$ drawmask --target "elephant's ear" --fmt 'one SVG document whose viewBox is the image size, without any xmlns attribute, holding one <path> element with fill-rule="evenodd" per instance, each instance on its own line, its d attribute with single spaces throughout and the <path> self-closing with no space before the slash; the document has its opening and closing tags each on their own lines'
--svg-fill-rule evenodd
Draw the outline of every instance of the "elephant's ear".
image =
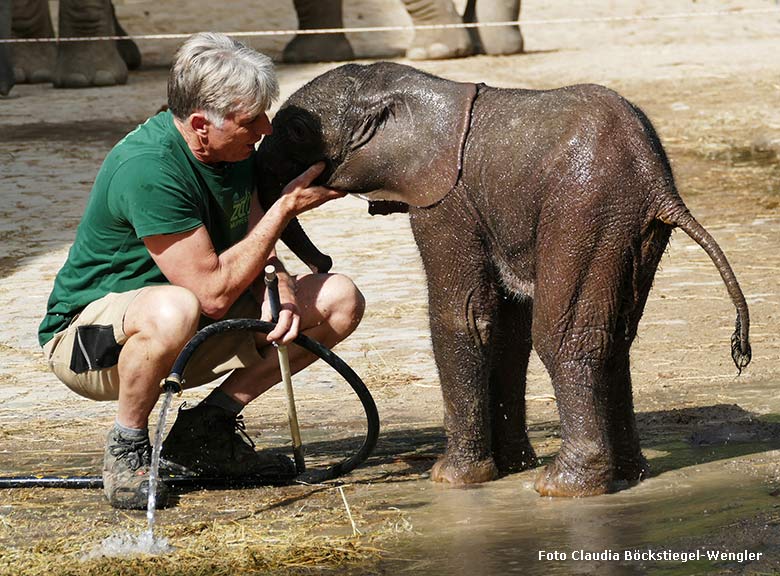
<svg viewBox="0 0 780 576">
<path fill-rule="evenodd" d="M 390 118 L 394 116 L 395 107 L 398 102 L 397 98 L 392 96 L 388 96 L 372 102 L 364 106 L 356 125 L 351 131 L 348 143 L 350 153 L 355 151 L 365 145 L 373 139 L 377 132 Z"/>
<path fill-rule="evenodd" d="M 386 200 L 400 202 L 419 207 L 427 207 L 441 200 L 456 184 L 460 174 L 463 150 L 469 128 L 472 105 L 476 92 L 476 85 L 459 83 L 428 76 L 416 71 L 420 77 L 404 78 L 399 82 L 400 88 L 384 96 L 355 103 L 360 110 L 351 132 L 343 162 L 334 172 L 329 182 L 335 188 L 364 194 L 370 201 Z"/>
</svg>

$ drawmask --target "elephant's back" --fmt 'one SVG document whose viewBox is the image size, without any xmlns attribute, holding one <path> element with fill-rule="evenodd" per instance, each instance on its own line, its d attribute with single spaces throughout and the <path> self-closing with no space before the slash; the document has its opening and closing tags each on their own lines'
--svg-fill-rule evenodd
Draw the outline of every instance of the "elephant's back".
<svg viewBox="0 0 780 576">
<path fill-rule="evenodd" d="M 543 91 L 482 87 L 474 104 L 470 131 L 464 150 L 461 183 L 479 212 L 483 215 L 490 234 L 506 253 L 506 258 L 526 270 L 533 270 L 538 223 L 542 220 L 569 219 L 574 211 L 591 221 L 619 211 L 643 221 L 651 211 L 648 198 L 653 183 L 664 169 L 664 161 L 654 151 L 635 108 L 618 94 L 606 87 L 590 84 Z"/>
</svg>

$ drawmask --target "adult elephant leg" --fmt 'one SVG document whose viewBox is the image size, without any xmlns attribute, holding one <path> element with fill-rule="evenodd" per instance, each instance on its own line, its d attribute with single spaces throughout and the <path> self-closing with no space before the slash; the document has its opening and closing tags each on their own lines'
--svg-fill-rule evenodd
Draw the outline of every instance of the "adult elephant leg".
<svg viewBox="0 0 780 576">
<path fill-rule="evenodd" d="M 490 355 L 499 297 L 498 291 L 486 266 L 488 261 L 477 235 L 468 230 L 467 216 L 455 209 L 452 194 L 434 208 L 410 210 L 412 229 L 419 248 L 428 280 L 430 324 L 433 348 L 440 379 L 444 408 L 444 424 L 447 437 L 446 452 L 435 464 L 431 472 L 431 480 L 458 485 L 484 482 L 497 478 L 498 472 L 492 453 L 491 405 L 489 395 Z"/>
<path fill-rule="evenodd" d="M 105 86 L 123 84 L 127 81 L 128 70 L 126 64 L 120 56 L 114 39 L 83 42 L 60 42 L 54 80 L 55 87 L 64 88 L 75 88 L 93 86 Z M 60 0 L 59 27 L 60 37 L 95 37 L 116 35 L 113 10 L 110 0 Z"/>
<path fill-rule="evenodd" d="M 299 34 L 286 46 L 283 52 L 283 60 L 290 63 L 299 62 L 341 61 L 354 59 L 354 52 L 346 37 L 343 33 L 327 34 Z M 343 28 L 342 5 L 342 0 L 293 0 L 299 24 L 299 30 L 307 30 L 327 28 Z"/>
<path fill-rule="evenodd" d="M 443 59 L 467 56 L 473 53 L 473 47 L 468 32 L 462 28 L 452 28 L 448 29 L 417 30 L 411 45 L 408 49 L 406 55 L 410 60 Z M 459 24 L 463 21 L 456 11 L 451 0 L 403 0 L 405 7 L 415 26 L 443 24 Z"/>
<path fill-rule="evenodd" d="M 514 473 L 533 467 L 537 464 L 537 459 L 528 437 L 525 404 L 526 375 L 532 346 L 531 335 L 532 301 L 528 299 L 520 302 L 509 298 L 501 300 L 497 318 L 496 336 L 493 340 L 493 355 L 490 388 L 492 427 L 492 449 L 495 462 L 501 475 Z"/>
<path fill-rule="evenodd" d="M 142 61 L 140 50 L 134 41 L 128 38 L 117 41 L 117 49 L 121 57 L 129 70 L 136 70 L 140 68 Z M 128 36 L 126 31 L 119 22 L 116 16 L 115 8 L 111 2 L 112 17 L 117 36 Z"/>
<path fill-rule="evenodd" d="M 510 26 L 482 27 L 477 29 L 475 42 L 476 52 L 494 55 L 513 54 L 523 52 L 524 42 L 519 26 L 512 25 Z M 515 21 L 519 19 L 520 5 L 520 0 L 468 0 L 464 20 L 468 22 L 478 22 L 482 23 Z"/>
<path fill-rule="evenodd" d="M 571 221 L 561 218 L 562 222 L 550 222 L 540 233 L 537 243 L 538 260 L 534 304 L 533 335 L 535 346 L 551 377 L 556 394 L 561 425 L 561 448 L 555 459 L 538 477 L 535 488 L 543 496 L 586 496 L 606 493 L 614 490 L 616 477 L 616 459 L 612 443 L 614 408 L 608 404 L 617 394 L 608 373 L 608 362 L 613 352 L 614 329 L 617 323 L 630 256 L 625 253 L 630 247 L 621 247 L 621 230 L 613 226 L 609 235 L 602 232 L 606 228 L 594 219 Z"/>
<path fill-rule="evenodd" d="M 10 51 L 7 44 L 0 44 L 0 95 L 4 96 L 8 94 L 14 85 L 15 80 Z M 7 39 L 11 38 L 11 0 L 0 0 L 0 39 Z"/>
<path fill-rule="evenodd" d="M 41 43 L 21 43 L 12 45 L 9 51 L 13 66 L 16 83 L 44 83 L 52 81 L 56 57 L 56 48 L 54 42 L 43 42 Z M 13 37 L 20 38 L 54 38 L 54 33 L 47 0 L 11 0 L 12 6 L 11 24 Z"/>
</svg>

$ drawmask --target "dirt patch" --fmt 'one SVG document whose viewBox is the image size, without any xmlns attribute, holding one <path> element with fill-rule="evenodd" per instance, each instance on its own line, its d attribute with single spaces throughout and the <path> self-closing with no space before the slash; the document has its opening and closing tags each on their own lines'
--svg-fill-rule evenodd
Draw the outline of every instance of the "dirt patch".
<svg viewBox="0 0 780 576">
<path fill-rule="evenodd" d="M 592 81 L 616 89 L 647 112 L 667 148 L 681 193 L 698 220 L 715 236 L 735 269 L 751 308 L 754 363 L 738 378 L 728 355 L 734 312 L 714 267 L 702 250 L 682 234 L 675 234 L 656 278 L 631 358 L 641 440 L 655 476 L 616 495 L 576 501 L 540 500 L 532 490 L 533 470 L 470 491 L 443 490 L 427 481 L 428 470 L 445 446 L 438 381 L 429 342 L 423 274 L 405 215 L 369 218 L 365 204 L 355 198 L 330 203 L 303 220 L 320 247 L 334 258 L 336 270 L 354 278 L 366 296 L 369 308 L 360 329 L 336 351 L 365 379 L 378 404 L 383 430 L 374 458 L 344 480 L 344 497 L 335 485 L 181 493 L 176 507 L 159 512 L 159 529 L 177 549 L 167 557 L 80 562 L 82 557 L 112 533 L 143 530 L 144 514 L 111 510 L 98 490 L 0 490 L 0 573 L 133 574 L 310 572 L 486 574 L 524 573 L 561 574 L 623 568 L 629 572 L 754 574 L 780 570 L 777 538 L 780 430 L 780 342 L 777 329 L 780 306 L 780 65 L 776 59 L 778 15 L 748 15 L 747 10 L 767 7 L 767 2 L 650 2 L 635 0 L 618 8 L 626 16 L 692 11 L 725 13 L 695 18 L 526 25 L 527 55 L 419 63 L 420 68 L 454 79 L 539 89 Z M 113 419 L 113 406 L 82 400 L 56 381 L 43 363 L 35 335 L 54 276 L 65 257 L 97 169 L 111 145 L 165 102 L 165 68 L 176 42 L 146 40 L 140 45 L 149 65 L 122 87 L 61 92 L 45 86 L 17 86 L 14 97 L 0 101 L 0 240 L 0 474 L 98 474 L 104 433 Z M 342 381 L 326 367 L 314 367 L 296 378 L 304 436 L 313 466 L 337 460 L 358 446 L 363 430 L 360 408 Z M 555 549 L 749 549 L 763 553 L 761 562 L 663 563 L 545 563 L 535 553 Z M 201 7 L 186 0 L 160 2 L 119 2 L 116 9 L 131 33 L 189 31 L 203 27 Z M 556 404 L 546 373 L 535 355 L 531 363 L 528 397 L 530 435 L 543 464 L 554 456 L 560 445 Z M 210 14 L 209 28 L 227 30 L 294 26 L 292 8 L 229 0 L 222 12 Z M 259 444 L 287 449 L 283 393 L 275 389 L 245 412 L 250 431 Z M 525 2 L 522 16 L 530 21 L 616 15 L 615 2 L 597 0 L 575 6 Z M 349 24 L 406 21 L 399 2 L 346 3 Z M 403 34 L 351 37 L 360 56 L 398 53 L 409 39 Z M 279 66 L 283 97 L 331 65 Z M 277 56 L 286 39 L 252 40 L 253 45 Z M 197 402 L 208 390 L 194 390 L 179 401 Z M 304 268 L 289 255 L 291 268 Z"/>
</svg>

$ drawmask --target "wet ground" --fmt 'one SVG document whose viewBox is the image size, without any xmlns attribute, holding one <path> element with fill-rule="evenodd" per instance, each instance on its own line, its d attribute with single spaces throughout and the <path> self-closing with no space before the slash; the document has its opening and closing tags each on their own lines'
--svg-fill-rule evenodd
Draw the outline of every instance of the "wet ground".
<svg viewBox="0 0 780 576">
<path fill-rule="evenodd" d="M 363 377 L 378 403 L 383 428 L 376 454 L 339 489 L 334 485 L 182 492 L 175 507 L 159 512 L 158 526 L 178 550 L 167 557 L 121 564 L 127 573 L 180 573 L 184 566 L 197 566 L 200 574 L 332 569 L 346 561 L 355 574 L 579 574 L 763 574 L 780 572 L 780 336 L 780 111 L 779 14 L 749 15 L 746 10 L 773 7 L 773 2 L 633 2 L 620 4 L 620 15 L 726 10 L 723 16 L 607 23 L 530 24 L 525 28 L 528 55 L 421 63 L 423 69 L 458 80 L 483 81 L 493 85 L 545 88 L 580 82 L 598 82 L 618 90 L 647 111 L 667 148 L 681 193 L 694 214 L 719 242 L 736 271 L 751 308 L 753 364 L 738 378 L 728 353 L 734 312 L 715 268 L 701 249 L 678 231 L 661 264 L 632 355 L 636 407 L 642 442 L 654 474 L 638 486 L 609 496 L 577 500 L 541 499 L 532 489 L 534 470 L 466 491 L 432 485 L 426 474 L 444 447 L 440 394 L 428 337 L 424 280 L 405 216 L 369 217 L 357 198 L 331 203 L 303 219 L 312 236 L 334 259 L 336 269 L 353 277 L 366 295 L 369 309 L 359 330 L 336 350 Z M 113 405 L 84 401 L 59 384 L 44 365 L 34 336 L 55 274 L 65 257 L 95 173 L 111 145 L 164 102 L 165 65 L 175 42 L 141 44 L 151 66 L 131 75 L 128 86 L 63 92 L 43 86 L 18 86 L 0 110 L 0 474 L 98 474 L 104 434 L 113 419 Z M 108 535 L 145 527 L 145 515 L 109 509 L 98 490 L 0 490 L 0 574 L 111 573 L 114 565 L 78 561 Z M 363 429 L 360 409 L 344 383 L 327 368 L 314 367 L 295 379 L 304 438 L 313 466 L 339 460 L 358 446 Z M 528 405 L 531 438 L 543 463 L 553 457 L 559 446 L 556 404 L 547 376 L 536 356 L 531 363 Z M 121 2 L 116 9 L 131 32 L 189 31 L 203 27 L 193 3 Z M 288 446 L 283 393 L 275 390 L 245 411 L 249 430 L 260 445 Z M 261 23 L 235 17 L 248 6 L 231 0 L 223 19 L 215 15 L 212 27 L 224 30 L 290 26 L 291 9 L 255 8 Z M 608 0 L 594 0 L 565 10 L 526 1 L 523 15 L 529 19 L 613 16 L 619 9 Z M 330 65 L 280 66 L 283 97 Z M 407 39 L 402 36 L 353 39 L 360 55 L 397 52 Z M 391 22 L 404 22 L 399 6 L 389 0 L 371 0 L 382 12 L 365 12 L 362 22 L 370 24 L 383 12 Z M 284 39 L 254 41 L 257 47 L 277 55 Z M 174 403 L 195 402 L 209 390 L 193 390 Z M 706 552 L 728 555 L 712 561 Z"/>
</svg>

